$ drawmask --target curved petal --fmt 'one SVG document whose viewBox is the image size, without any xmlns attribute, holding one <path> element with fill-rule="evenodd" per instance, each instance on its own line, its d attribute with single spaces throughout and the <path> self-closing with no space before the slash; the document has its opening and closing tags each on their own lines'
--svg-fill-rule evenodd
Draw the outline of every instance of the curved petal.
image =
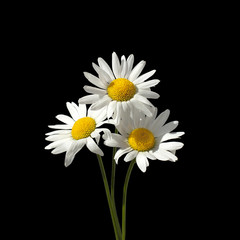
<svg viewBox="0 0 240 240">
<path fill-rule="evenodd" d="M 79 115 L 76 106 L 77 108 L 77 104 L 75 107 L 73 103 L 67 102 L 66 105 L 69 112 L 73 119 L 76 121 L 79 119 Z"/>
<path fill-rule="evenodd" d="M 164 125 L 168 118 L 170 113 L 170 110 L 168 109 L 166 110 L 159 115 L 154 121 L 152 125 L 150 127 L 151 129 L 150 130 L 155 133 L 158 133 L 159 132 L 161 127 Z"/>
<path fill-rule="evenodd" d="M 117 55 L 114 51 L 112 54 L 112 66 L 113 72 L 116 78 L 120 78 L 121 76 L 121 71 L 120 71 L 121 69 L 119 60 Z"/>
<path fill-rule="evenodd" d="M 184 132 L 173 132 L 171 133 L 167 133 L 161 138 L 161 142 L 163 142 L 169 140 L 178 138 L 185 134 Z"/>
<path fill-rule="evenodd" d="M 107 117 L 109 120 L 110 116 L 111 118 L 112 116 L 115 111 L 117 105 L 117 101 L 111 101 L 108 106 L 107 111 Z"/>
<path fill-rule="evenodd" d="M 128 71 L 128 66 L 125 56 L 122 56 L 121 61 L 121 73 L 120 75 L 123 79 Z"/>
<path fill-rule="evenodd" d="M 153 116 L 152 115 L 152 112 L 147 108 L 145 104 L 135 99 L 132 99 L 131 102 L 134 107 L 138 109 L 149 117 Z"/>
<path fill-rule="evenodd" d="M 114 80 L 115 78 L 113 75 L 113 73 L 111 69 L 104 59 L 100 58 L 98 58 L 98 63 L 101 68 L 110 76 L 111 80 Z"/>
<path fill-rule="evenodd" d="M 141 89 L 145 89 L 153 87 L 159 83 L 161 81 L 157 79 L 153 79 L 155 80 L 151 80 L 144 82 L 143 82 L 139 84 L 135 82 L 134 82 L 137 86 L 137 87 Z"/>
<path fill-rule="evenodd" d="M 104 107 L 105 106 L 106 106 L 112 101 L 111 98 L 110 99 L 108 95 L 105 95 L 105 96 L 101 98 L 98 102 L 92 104 L 91 109 L 94 110 L 98 110 Z"/>
<path fill-rule="evenodd" d="M 129 147 L 127 143 L 125 142 L 125 138 L 121 135 L 120 134 L 112 133 L 111 136 L 111 138 L 108 138 L 108 135 L 103 135 L 103 139 L 105 140 L 104 143 L 106 146 L 113 147 L 123 148 L 127 148 Z"/>
<path fill-rule="evenodd" d="M 106 94 L 106 90 L 105 89 L 101 89 L 94 87 L 86 85 L 82 88 L 88 93 L 93 94 L 103 95 Z"/>
<path fill-rule="evenodd" d="M 104 84 L 102 80 L 95 76 L 90 73 L 86 72 L 84 72 L 84 75 L 88 80 L 90 82 L 94 85 L 100 88 L 105 89 L 106 89 L 107 85 L 106 83 Z"/>
<path fill-rule="evenodd" d="M 58 124 L 54 125 L 48 125 L 49 128 L 55 129 L 59 129 L 66 130 L 64 129 L 68 130 L 66 129 L 72 129 L 72 126 L 63 124 Z"/>
<path fill-rule="evenodd" d="M 126 77 L 128 80 L 130 73 L 131 73 L 134 61 L 134 55 L 132 54 L 128 56 L 130 57 L 127 58 L 127 61 L 128 69 L 125 75 L 125 79 Z"/>
<path fill-rule="evenodd" d="M 53 154 L 58 154 L 68 151 L 69 147 L 70 148 L 72 141 L 70 140 L 68 141 L 67 141 L 57 147 L 50 152 Z"/>
<path fill-rule="evenodd" d="M 79 104 L 77 107 L 78 115 L 79 113 L 79 118 L 81 118 L 86 117 L 87 109 L 86 104 Z"/>
<path fill-rule="evenodd" d="M 60 114 L 56 116 L 57 119 L 62 122 L 71 126 L 73 126 L 73 125 L 75 122 L 72 118 L 68 116 L 63 114 Z"/>
<path fill-rule="evenodd" d="M 138 94 L 146 98 L 155 99 L 159 98 L 161 96 L 159 94 L 150 90 L 147 90 L 139 89 Z"/>
<path fill-rule="evenodd" d="M 97 144 L 95 142 L 90 136 L 89 138 L 88 136 L 86 145 L 88 149 L 92 152 L 101 156 L 105 155 L 104 154 Z"/>
<path fill-rule="evenodd" d="M 85 139 L 80 139 L 82 140 L 72 141 L 72 143 L 70 147 L 66 153 L 65 158 L 65 166 L 68 167 L 72 162 L 76 154 L 81 150 L 84 145 L 85 145 L 86 141 Z"/>
<path fill-rule="evenodd" d="M 44 148 L 47 150 L 52 149 L 57 147 L 68 141 L 70 141 L 73 139 L 70 137 L 68 138 L 66 138 L 55 141 L 51 143 Z"/>
<path fill-rule="evenodd" d="M 98 74 L 99 75 L 99 79 L 101 80 L 105 87 L 106 86 L 112 81 L 112 80 L 108 74 L 108 73 L 104 71 L 104 70 L 94 63 L 92 65 L 94 69 Z"/>
<path fill-rule="evenodd" d="M 143 82 L 149 78 L 153 75 L 155 75 L 153 74 L 157 71 L 155 70 L 151 70 L 153 71 L 150 71 L 142 75 L 133 81 L 134 84 L 138 84 Z"/>
<path fill-rule="evenodd" d="M 142 172 L 146 172 L 146 170 L 148 163 L 146 156 L 141 152 L 139 152 L 136 157 L 136 162 L 139 168 Z"/>
<path fill-rule="evenodd" d="M 126 147 L 128 148 L 120 149 L 118 150 L 115 155 L 114 158 L 116 162 L 117 164 L 119 159 L 122 155 L 123 155 L 133 150 L 132 149 L 131 147 Z"/>
<path fill-rule="evenodd" d="M 146 63 L 145 61 L 142 61 L 138 63 L 134 68 L 130 74 L 128 79 L 133 82 L 141 73 L 143 69 L 144 68 Z"/>
<path fill-rule="evenodd" d="M 170 122 L 165 125 L 159 129 L 158 130 L 156 129 L 153 130 L 155 138 L 156 137 L 163 136 L 163 135 L 172 131 L 177 127 L 179 122 L 177 121 L 173 121 L 171 122 Z"/>
<path fill-rule="evenodd" d="M 71 133 L 67 133 L 69 134 L 59 134 L 51 135 L 45 138 L 45 140 L 50 141 L 57 141 L 63 139 L 69 138 L 71 135 Z"/>
<path fill-rule="evenodd" d="M 183 143 L 179 142 L 165 142 L 167 143 L 162 143 L 160 144 L 160 148 L 171 151 L 173 150 L 177 150 L 181 149 L 184 145 Z"/>
<path fill-rule="evenodd" d="M 79 98 L 78 103 L 81 104 L 91 104 L 99 100 L 100 98 L 100 96 L 95 94 L 91 95 L 89 95 Z"/>
<path fill-rule="evenodd" d="M 138 153 L 138 151 L 134 150 L 130 152 L 125 156 L 124 161 L 127 162 L 128 162 L 134 159 L 134 157 L 135 159 Z"/>
</svg>

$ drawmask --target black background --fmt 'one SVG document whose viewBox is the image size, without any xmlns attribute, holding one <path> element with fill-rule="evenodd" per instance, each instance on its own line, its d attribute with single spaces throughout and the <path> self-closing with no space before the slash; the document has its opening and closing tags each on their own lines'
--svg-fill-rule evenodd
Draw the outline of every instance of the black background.
<svg viewBox="0 0 240 240">
<path fill-rule="evenodd" d="M 45 140 L 45 133 L 51 130 L 46 126 L 59 123 L 55 116 L 59 114 L 67 114 L 66 101 L 77 102 L 80 97 L 86 95 L 83 89 L 83 85 L 91 85 L 83 75 L 84 71 L 95 74 L 91 64 L 101 57 L 110 64 L 112 51 L 116 52 L 117 56 L 135 54 L 135 65 L 142 60 L 147 61 L 143 73 L 153 69 L 157 70 L 153 77 L 162 80 L 153 90 L 160 94 L 160 98 L 151 102 L 161 111 L 169 108 L 171 112 L 168 121 L 176 120 L 180 122 L 177 130 L 186 132 L 181 141 L 186 145 L 176 153 L 179 159 L 176 163 L 156 161 L 151 161 L 146 173 L 142 173 L 136 165 L 132 173 L 129 185 L 127 208 L 127 239 L 162 239 L 163 234 L 170 237 L 187 237 L 204 236 L 212 226 L 211 218 L 215 212 L 210 195 L 214 190 L 215 182 L 208 183 L 209 173 L 206 167 L 206 152 L 201 146 L 203 138 L 202 126 L 207 120 L 204 97 L 209 93 L 201 85 L 203 80 L 208 84 L 209 55 L 206 51 L 209 46 L 210 30 L 205 28 L 206 12 L 199 11 L 195 5 L 190 12 L 183 5 L 161 9 L 153 5 L 140 8 L 112 8 L 111 10 L 86 7 L 65 9 L 63 5 L 46 8 L 34 8 L 32 12 L 21 16 L 21 22 L 14 21 L 16 43 L 16 61 L 20 63 L 19 72 L 24 78 L 20 85 L 26 89 L 23 94 L 28 123 L 27 135 L 28 143 L 25 147 L 25 158 L 11 169 L 17 177 L 10 191 L 18 201 L 14 202 L 14 220 L 19 225 L 22 221 L 24 226 L 18 229 L 24 236 L 46 236 L 53 237 L 66 236 L 70 239 L 96 239 L 96 233 L 100 239 L 115 239 L 103 184 L 96 156 L 85 148 L 81 150 L 68 168 L 64 168 L 64 154 L 54 155 L 43 148 L 49 143 Z M 128 165 L 120 158 L 116 174 L 116 202 L 121 220 L 121 203 L 123 182 Z M 100 145 L 105 154 L 103 159 L 108 177 L 110 179 L 112 149 L 104 146 L 101 140 Z M 211 211 L 205 211 L 210 205 Z M 199 221 L 203 216 L 205 221 Z"/>
</svg>

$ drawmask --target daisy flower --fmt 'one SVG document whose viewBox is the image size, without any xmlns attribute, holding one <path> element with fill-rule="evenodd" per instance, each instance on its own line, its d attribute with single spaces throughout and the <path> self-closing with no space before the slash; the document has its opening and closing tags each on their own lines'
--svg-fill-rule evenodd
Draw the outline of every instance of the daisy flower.
<svg viewBox="0 0 240 240">
<path fill-rule="evenodd" d="M 94 153 L 103 156 L 104 154 L 97 144 L 100 138 L 100 132 L 104 132 L 105 134 L 109 136 L 110 132 L 107 128 L 98 128 L 106 122 L 102 121 L 106 118 L 106 108 L 104 108 L 100 111 L 93 111 L 90 107 L 87 111 L 86 104 L 79 104 L 79 106 L 72 102 L 72 103 L 67 102 L 66 105 L 71 117 L 61 114 L 55 117 L 65 124 L 50 125 L 49 128 L 58 129 L 53 131 L 46 134 L 48 137 L 45 139 L 52 142 L 44 148 L 47 149 L 53 149 L 52 152 L 54 154 L 58 154 L 66 152 L 65 159 L 65 167 L 69 166 L 72 162 L 76 154 L 86 145 L 89 150 Z M 93 140 L 95 138 L 96 142 Z"/>
<path fill-rule="evenodd" d="M 93 63 L 93 67 L 99 76 L 95 76 L 88 72 L 84 72 L 85 77 L 95 86 L 84 86 L 84 90 L 90 94 L 79 99 L 79 103 L 92 104 L 92 109 L 100 109 L 105 106 L 107 106 L 107 118 L 113 117 L 117 124 L 119 123 L 122 113 L 130 109 L 136 108 L 148 116 L 152 115 L 151 110 L 153 106 L 148 99 L 155 99 L 159 98 L 159 94 L 150 90 L 150 88 L 158 84 L 161 80 L 156 79 L 145 81 L 148 79 L 155 73 L 155 70 L 150 71 L 142 75 L 140 75 L 146 63 L 145 61 L 140 61 L 133 69 L 134 57 L 132 54 L 127 58 L 124 56 L 121 57 L 121 63 L 115 52 L 112 53 L 112 70 L 110 67 L 102 58 L 98 58 L 98 62 L 99 66 Z"/>
<path fill-rule="evenodd" d="M 128 162 L 136 158 L 136 162 L 141 171 L 144 172 L 149 165 L 148 159 L 154 160 L 159 159 L 157 160 L 167 161 L 167 160 L 175 162 L 178 159 L 175 154 L 176 150 L 177 150 L 183 147 L 183 143 L 175 141 L 168 141 L 170 140 L 178 138 L 184 134 L 184 132 L 172 132 L 178 125 L 178 121 L 173 121 L 165 124 L 171 111 L 168 110 L 164 111 L 157 118 L 157 108 L 155 108 L 152 117 L 149 117 L 140 112 L 136 110 L 131 113 L 125 114 L 121 121 L 119 125 L 116 126 L 120 134 L 111 133 L 111 139 L 104 135 L 105 145 L 112 147 L 118 147 L 119 149 L 116 153 L 114 158 L 117 164 L 120 157 L 125 154 L 124 161 Z"/>
</svg>

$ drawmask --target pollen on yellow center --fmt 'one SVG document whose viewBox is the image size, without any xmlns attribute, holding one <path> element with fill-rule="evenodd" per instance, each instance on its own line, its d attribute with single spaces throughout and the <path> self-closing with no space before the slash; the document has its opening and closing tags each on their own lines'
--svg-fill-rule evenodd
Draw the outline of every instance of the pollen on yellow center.
<svg viewBox="0 0 240 240">
<path fill-rule="evenodd" d="M 130 81 L 128 79 L 122 78 L 117 78 L 110 83 L 107 89 L 108 94 L 109 96 L 112 100 L 121 101 L 127 101 L 131 99 L 135 94 L 136 92 L 136 88 L 134 84 Z"/>
<path fill-rule="evenodd" d="M 79 119 L 73 124 L 72 131 L 71 130 L 72 137 L 76 140 L 77 140 L 88 137 L 94 131 L 96 127 L 96 123 L 94 119 L 90 117 L 84 117 Z"/>
<path fill-rule="evenodd" d="M 132 148 L 140 152 L 145 151 L 147 151 L 153 148 L 155 143 L 155 139 L 153 133 L 147 129 L 143 128 L 136 128 L 138 129 L 134 129 L 130 134 L 128 138 L 128 142 Z"/>
</svg>

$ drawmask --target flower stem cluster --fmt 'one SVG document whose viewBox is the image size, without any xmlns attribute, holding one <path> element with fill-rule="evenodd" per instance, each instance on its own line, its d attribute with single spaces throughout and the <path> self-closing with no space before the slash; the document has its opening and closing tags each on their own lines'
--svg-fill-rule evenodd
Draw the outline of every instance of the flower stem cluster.
<svg viewBox="0 0 240 240">
<path fill-rule="evenodd" d="M 69 166 L 72 162 L 79 151 L 85 146 L 92 152 L 96 154 L 101 172 L 105 189 L 113 225 L 116 240 L 125 240 L 126 234 L 126 207 L 128 183 L 135 163 L 142 172 L 146 172 L 150 160 L 170 161 L 174 162 L 178 160 L 176 156 L 176 151 L 183 147 L 183 143 L 175 140 L 182 136 L 185 132 L 173 132 L 178 125 L 178 121 L 173 121 L 166 123 L 170 113 L 168 109 L 158 115 L 158 109 L 148 99 L 157 99 L 160 95 L 152 90 L 160 81 L 157 79 L 148 80 L 155 73 L 155 69 L 141 75 L 146 61 L 141 61 L 134 67 L 134 57 L 132 54 L 128 57 L 123 56 L 119 59 L 115 52 L 112 55 L 112 66 L 110 67 L 103 58 L 98 58 L 98 65 L 94 63 L 92 65 L 98 76 L 96 76 L 84 71 L 84 75 L 93 86 L 86 85 L 82 88 L 91 95 L 84 96 L 79 99 L 78 104 L 67 102 L 66 106 L 69 112 L 70 116 L 61 114 L 55 117 L 62 122 L 61 124 L 51 125 L 49 127 L 56 130 L 47 133 L 46 140 L 51 142 L 44 149 L 51 149 L 53 154 L 65 153 L 65 166 Z M 115 200 L 115 179 L 116 165 L 118 161 L 124 155 L 124 162 L 130 162 L 123 188 L 122 215 L 122 222 L 121 227 L 117 214 Z M 111 185 L 109 186 L 102 158 L 105 154 L 98 145 L 103 131 L 104 145 L 113 148 L 112 163 Z M 107 124 L 111 124 L 115 126 L 115 132 L 113 133 L 107 128 L 101 126 Z M 86 104 L 91 104 L 88 109 Z"/>
</svg>

